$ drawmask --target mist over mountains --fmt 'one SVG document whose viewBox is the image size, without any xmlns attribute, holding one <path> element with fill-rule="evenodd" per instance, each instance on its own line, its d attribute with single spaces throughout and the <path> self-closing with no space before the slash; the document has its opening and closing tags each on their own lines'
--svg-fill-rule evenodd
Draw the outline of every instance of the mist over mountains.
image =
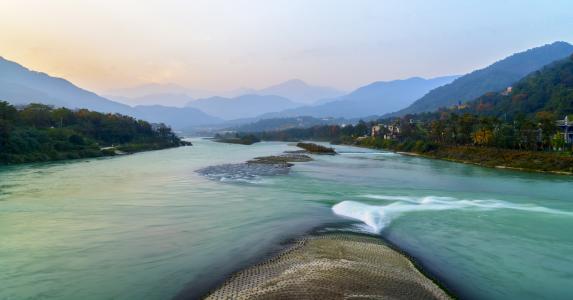
<svg viewBox="0 0 573 300">
<path fill-rule="evenodd" d="M 164 95 L 173 94 L 186 95 L 193 98 L 207 97 L 212 96 L 212 92 L 210 91 L 187 88 L 176 84 L 166 83 L 168 84 L 151 83 L 130 87 L 110 90 L 103 93 L 110 98 L 127 98 L 134 99 L 151 95 Z M 155 104 L 161 104 L 160 102 Z"/>
<path fill-rule="evenodd" d="M 178 107 L 184 107 L 188 103 L 196 99 L 186 94 L 168 93 L 160 93 L 156 94 L 150 94 L 142 96 L 135 97 L 115 96 L 107 96 L 108 98 L 118 102 L 132 106 L 145 105 L 158 105 Z"/>
<path fill-rule="evenodd" d="M 312 86 L 299 79 L 294 79 L 263 89 L 256 91 L 256 94 L 263 95 L 274 95 L 283 97 L 295 102 L 306 104 L 312 104 L 323 99 L 327 99 L 339 97 L 345 95 L 345 92 L 332 88 L 328 87 Z"/>
<path fill-rule="evenodd" d="M 347 93 L 330 87 L 324 87 L 311 85 L 299 79 L 292 79 L 259 90 L 245 87 L 232 90 L 219 92 L 193 89 L 189 89 L 176 84 L 146 84 L 129 88 L 111 90 L 106 92 L 106 97 L 129 105 L 150 104 L 154 104 L 178 106 L 182 106 L 195 99 L 216 97 L 233 98 L 246 95 L 271 96 L 279 96 L 301 104 L 312 104 L 323 99 L 330 99 L 345 95 Z"/>
<path fill-rule="evenodd" d="M 196 100 L 188 103 L 186 107 L 191 107 L 196 108 L 210 115 L 227 120 L 255 117 L 265 113 L 283 110 L 300 106 L 301 105 L 286 98 L 274 95 L 260 96 L 262 95 L 244 95 L 234 98 L 214 97 Z"/>
</svg>

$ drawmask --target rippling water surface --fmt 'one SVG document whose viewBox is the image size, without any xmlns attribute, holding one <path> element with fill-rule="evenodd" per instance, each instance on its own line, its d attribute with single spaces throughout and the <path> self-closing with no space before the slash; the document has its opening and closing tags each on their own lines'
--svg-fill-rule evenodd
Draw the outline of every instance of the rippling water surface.
<svg viewBox="0 0 573 300">
<path fill-rule="evenodd" d="M 469 299 L 570 299 L 573 292 L 573 179 L 569 177 L 512 172 L 340 146 L 341 155 L 315 157 L 315 161 L 295 164 L 289 175 L 269 176 L 203 176 L 195 171 L 209 166 L 240 163 L 257 156 L 276 154 L 295 148 L 284 143 L 262 143 L 249 146 L 221 144 L 194 139 L 195 146 L 106 159 L 79 160 L 70 162 L 0 167 L 0 299 L 168 299 L 178 295 L 197 295 L 229 273 L 279 248 L 281 242 L 323 226 L 376 233 L 404 249 L 420 261 L 428 272 L 441 279 L 454 293 Z"/>
</svg>

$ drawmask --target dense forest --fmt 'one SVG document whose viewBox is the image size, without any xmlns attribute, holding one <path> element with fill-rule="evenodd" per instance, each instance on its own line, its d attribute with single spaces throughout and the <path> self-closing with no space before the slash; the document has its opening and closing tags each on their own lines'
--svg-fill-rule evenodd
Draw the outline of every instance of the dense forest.
<svg viewBox="0 0 573 300">
<path fill-rule="evenodd" d="M 104 114 L 83 109 L 77 110 L 71 110 L 64 108 L 56 108 L 40 104 L 32 104 L 19 108 L 13 106 L 6 102 L 0 101 L 0 164 L 31 162 L 103 156 L 174 147 L 187 144 L 179 139 L 166 125 L 152 125 L 146 122 L 118 114 Z"/>
</svg>

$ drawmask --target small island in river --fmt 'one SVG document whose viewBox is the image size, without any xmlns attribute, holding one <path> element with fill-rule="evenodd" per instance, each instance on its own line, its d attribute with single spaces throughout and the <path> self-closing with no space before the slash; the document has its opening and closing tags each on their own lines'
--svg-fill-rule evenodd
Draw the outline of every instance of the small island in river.
<svg viewBox="0 0 573 300">
<path fill-rule="evenodd" d="M 239 134 L 234 135 L 224 134 L 226 135 L 216 134 L 213 140 L 217 142 L 224 143 L 234 144 L 247 145 L 251 145 L 257 143 L 261 141 L 260 139 L 253 135 L 237 135 Z"/>
<path fill-rule="evenodd" d="M 309 152 L 315 154 L 336 154 L 336 152 L 334 148 L 328 147 L 313 143 L 308 143 L 300 142 L 295 145 L 298 147 L 304 149 Z"/>
</svg>

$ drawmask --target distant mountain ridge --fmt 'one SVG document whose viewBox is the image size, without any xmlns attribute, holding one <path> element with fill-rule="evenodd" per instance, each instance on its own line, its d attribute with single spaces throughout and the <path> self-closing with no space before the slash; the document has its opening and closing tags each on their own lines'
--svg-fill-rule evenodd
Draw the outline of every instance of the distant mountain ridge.
<svg viewBox="0 0 573 300">
<path fill-rule="evenodd" d="M 554 43 L 534 48 L 518 53 L 514 54 L 483 69 L 477 70 L 461 77 L 449 84 L 436 88 L 415 102 L 411 106 L 390 115 L 399 116 L 411 113 L 427 112 L 436 110 L 441 107 L 448 107 L 461 102 L 463 103 L 474 99 L 488 92 L 497 92 L 505 89 L 529 74 L 555 61 L 565 58 L 573 53 L 573 46 L 565 42 L 554 42 Z"/>
<path fill-rule="evenodd" d="M 250 88 L 241 88 L 233 90 L 221 92 L 202 90 L 189 89 L 175 84 L 146 84 L 129 88 L 111 90 L 106 93 L 108 98 L 131 105 L 147 104 L 172 105 L 178 106 L 183 105 L 179 99 L 183 97 L 189 97 L 189 102 L 193 99 L 215 97 L 234 98 L 246 95 L 273 96 L 279 96 L 301 104 L 309 104 L 327 98 L 335 98 L 347 93 L 330 87 L 312 86 L 299 79 L 292 79 L 287 81 L 265 88 L 259 90 Z"/>
<path fill-rule="evenodd" d="M 330 87 L 312 86 L 299 79 L 292 79 L 254 92 L 254 94 L 263 95 L 275 95 L 283 97 L 295 102 L 307 104 L 311 104 L 322 99 L 334 98 L 342 96 L 347 93 Z"/>
<path fill-rule="evenodd" d="M 196 99 L 186 94 L 168 93 L 160 93 L 158 94 L 149 94 L 144 96 L 138 97 L 109 96 L 108 98 L 115 101 L 132 106 L 145 105 L 160 105 L 167 106 L 184 107 L 188 103 Z"/>
<path fill-rule="evenodd" d="M 395 111 L 402 108 L 406 107 L 421 97 L 429 91 L 439 86 L 452 82 L 458 76 L 445 76 L 429 79 L 416 77 L 400 80 L 375 82 L 357 89 L 350 93 L 335 100 L 314 106 L 307 106 L 269 114 L 261 116 L 262 118 L 308 116 L 318 117 L 355 118 L 374 115 L 379 115 Z"/>
<path fill-rule="evenodd" d="M 204 113 L 196 108 L 188 107 L 173 107 L 157 105 L 140 105 L 133 108 L 133 116 L 154 123 L 161 123 L 168 124 L 175 129 L 180 130 L 184 130 L 201 125 L 209 125 L 221 123 L 224 120 Z"/>
<path fill-rule="evenodd" d="M 194 89 L 187 88 L 177 84 L 167 83 L 168 84 L 152 83 L 145 84 L 129 87 L 109 90 L 104 92 L 105 95 L 110 98 L 128 98 L 132 99 L 149 96 L 150 95 L 166 94 L 186 95 L 195 98 L 211 97 L 213 92 L 204 90 Z M 163 103 L 155 103 L 160 105 Z"/>
<path fill-rule="evenodd" d="M 127 113 L 130 107 L 104 98 L 96 94 L 78 87 L 64 79 L 50 76 L 44 73 L 34 71 L 30 70 L 19 64 L 0 57 L 0 98 L 8 101 L 16 105 L 26 104 L 32 102 L 40 102 L 46 104 L 57 106 L 64 106 L 70 108 L 85 108 L 101 112 L 108 112 Z"/>
<path fill-rule="evenodd" d="M 227 120 L 255 117 L 262 114 L 297 107 L 301 105 L 286 98 L 274 95 L 263 96 L 259 95 L 244 95 L 235 98 L 213 97 L 192 101 L 187 104 L 188 107 L 192 107 L 219 118 Z"/>
</svg>

